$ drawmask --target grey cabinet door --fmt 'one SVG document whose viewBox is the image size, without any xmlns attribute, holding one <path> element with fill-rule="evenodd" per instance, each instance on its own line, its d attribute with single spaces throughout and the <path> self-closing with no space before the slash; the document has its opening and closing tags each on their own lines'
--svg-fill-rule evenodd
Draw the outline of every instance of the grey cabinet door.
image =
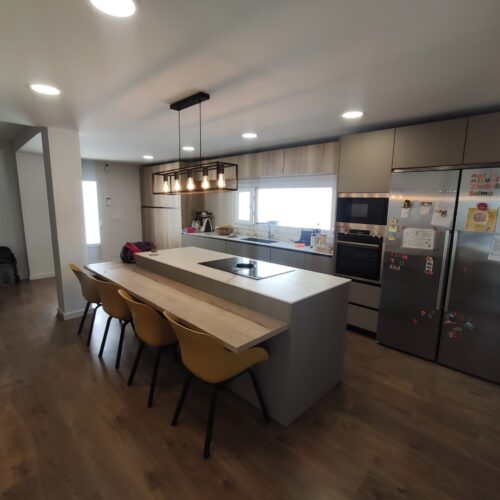
<svg viewBox="0 0 500 500">
<path fill-rule="evenodd" d="M 434 166 L 458 165 L 462 163 L 465 143 L 467 118 L 452 119 L 397 128 L 395 133 L 394 156 L 392 165 L 393 169 Z"/>
<path fill-rule="evenodd" d="M 304 254 L 304 269 L 311 271 L 327 274 L 333 274 L 333 261 L 332 257 L 328 256 L 317 255 L 311 254 Z"/>
<path fill-rule="evenodd" d="M 224 240 L 206 237 L 198 237 L 198 239 L 201 240 L 201 244 L 200 242 L 201 248 L 203 248 L 219 252 L 226 253 L 226 241 Z"/>
<path fill-rule="evenodd" d="M 297 268 L 304 269 L 305 266 L 304 253 L 300 252 L 286 250 L 274 248 L 271 248 L 270 261 L 274 263 Z"/>
<path fill-rule="evenodd" d="M 240 256 L 263 261 L 270 262 L 270 248 L 265 246 L 254 245 L 243 243 L 228 241 L 226 243 L 226 252 L 232 255 Z"/>
<path fill-rule="evenodd" d="M 394 128 L 344 136 L 340 140 L 340 154 L 338 188 L 338 192 L 376 192 L 385 193 L 389 191 L 394 140 Z"/>
<path fill-rule="evenodd" d="M 464 163 L 469 164 L 495 162 L 500 162 L 500 112 L 469 117 L 466 144 L 465 143 Z"/>
</svg>

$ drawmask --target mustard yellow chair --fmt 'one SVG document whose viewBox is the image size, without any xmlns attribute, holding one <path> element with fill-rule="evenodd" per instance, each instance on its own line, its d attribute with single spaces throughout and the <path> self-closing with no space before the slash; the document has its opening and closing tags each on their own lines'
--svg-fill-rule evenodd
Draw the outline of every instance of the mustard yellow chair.
<svg viewBox="0 0 500 500">
<path fill-rule="evenodd" d="M 254 347 L 240 353 L 233 353 L 225 349 L 221 343 L 213 337 L 203 332 L 193 330 L 169 313 L 163 313 L 170 322 L 178 340 L 183 364 L 190 372 L 184 385 L 171 425 L 176 426 L 193 377 L 193 375 L 205 382 L 214 385 L 210 405 L 203 455 L 205 459 L 209 457 L 216 403 L 218 391 L 221 385 L 236 378 L 245 372 L 249 373 L 260 404 L 261 410 L 265 421 L 269 422 L 269 416 L 262 393 L 255 374 L 251 368 L 257 364 L 268 360 L 268 354 L 266 350 L 260 347 Z"/>
<path fill-rule="evenodd" d="M 90 343 L 97 310 L 101 306 L 101 302 L 97 285 L 98 280 L 81 270 L 77 265 L 70 263 L 69 267 L 73 272 L 77 278 L 80 284 L 83 297 L 84 297 L 87 302 L 85 308 L 77 333 L 77 335 L 81 335 L 82 331 L 89 309 L 92 304 L 96 304 L 92 318 L 87 341 L 87 347 Z"/>
<path fill-rule="evenodd" d="M 157 349 L 157 352 L 150 387 L 148 401 L 148 407 L 153 406 L 153 401 L 160 358 L 163 352 L 170 348 L 176 348 L 177 344 L 177 339 L 169 322 L 159 313 L 151 307 L 134 300 L 125 290 L 121 289 L 118 292 L 127 305 L 131 313 L 135 329 L 136 334 L 139 340 L 139 347 L 128 381 L 128 386 L 132 385 L 143 350 L 146 345 Z"/>
<path fill-rule="evenodd" d="M 116 370 L 119 368 L 123 343 L 126 326 L 133 321 L 127 304 L 119 294 L 118 291 L 120 287 L 113 282 L 98 281 L 97 284 L 103 310 L 109 315 L 106 325 L 100 348 L 98 357 L 102 358 L 103 353 L 111 321 L 114 318 L 118 320 L 121 326 L 121 329 L 115 366 Z"/>
</svg>

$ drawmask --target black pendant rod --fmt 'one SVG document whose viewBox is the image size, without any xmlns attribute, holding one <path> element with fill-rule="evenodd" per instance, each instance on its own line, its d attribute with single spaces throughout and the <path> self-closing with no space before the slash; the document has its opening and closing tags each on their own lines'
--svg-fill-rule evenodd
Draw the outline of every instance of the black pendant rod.
<svg viewBox="0 0 500 500">
<path fill-rule="evenodd" d="M 201 129 L 201 100 L 199 103 L 199 153 L 200 163 L 201 165 L 202 157 L 202 148 Z"/>
<path fill-rule="evenodd" d="M 178 112 L 178 149 L 179 167 L 181 163 L 181 132 L 180 113 L 180 109 Z"/>
</svg>

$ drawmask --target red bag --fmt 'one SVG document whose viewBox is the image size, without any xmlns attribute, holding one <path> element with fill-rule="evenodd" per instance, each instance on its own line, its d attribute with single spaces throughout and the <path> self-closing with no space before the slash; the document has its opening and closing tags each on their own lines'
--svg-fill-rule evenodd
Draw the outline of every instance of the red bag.
<svg viewBox="0 0 500 500">
<path fill-rule="evenodd" d="M 120 255 L 122 262 L 127 263 L 135 263 L 135 253 L 141 252 L 152 251 L 156 251 L 156 248 L 153 243 L 149 242 L 144 242 L 136 242 L 135 243 L 127 242 L 122 248 Z"/>
</svg>

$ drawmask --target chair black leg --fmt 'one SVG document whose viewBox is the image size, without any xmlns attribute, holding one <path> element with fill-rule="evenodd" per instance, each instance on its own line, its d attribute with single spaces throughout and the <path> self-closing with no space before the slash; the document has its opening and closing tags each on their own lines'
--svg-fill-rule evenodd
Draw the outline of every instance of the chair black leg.
<svg viewBox="0 0 500 500">
<path fill-rule="evenodd" d="M 121 322 L 121 329 L 119 342 L 116 361 L 115 364 L 115 369 L 119 369 L 123 344 L 125 331 L 126 327 L 130 321 L 131 320 L 126 320 Z"/>
<path fill-rule="evenodd" d="M 182 392 L 171 423 L 172 426 L 176 426 L 185 400 L 191 383 L 193 378 L 193 376 L 190 372 L 184 384 Z"/>
<path fill-rule="evenodd" d="M 93 331 L 93 329 L 98 308 L 101 307 L 101 304 L 98 304 L 93 313 L 90 327 L 87 340 L 87 346 L 91 345 L 90 344 L 91 339 Z"/>
<path fill-rule="evenodd" d="M 133 382 L 138 366 L 141 357 L 145 344 L 144 342 L 140 340 L 139 342 L 139 346 L 133 366 L 131 371 L 129 377 L 127 384 L 129 386 L 131 386 Z"/>
<path fill-rule="evenodd" d="M 150 386 L 148 401 L 148 408 L 152 407 L 153 403 L 155 389 L 157 376 L 159 365 L 161 355 L 165 349 L 163 347 L 159 347 L 157 352 L 151 381 Z"/>
<path fill-rule="evenodd" d="M 86 319 L 89 308 L 91 304 L 90 302 L 87 302 L 84 311 L 77 333 L 77 335 L 81 335 L 82 330 Z"/>
<path fill-rule="evenodd" d="M 213 388 L 213 391 L 211 399 L 208 419 L 205 440 L 204 450 L 203 455 L 204 459 L 209 458 L 210 454 L 210 448 L 213 428 L 215 413 L 216 404 L 219 385 L 215 384 Z"/>
<path fill-rule="evenodd" d="M 258 398 L 263 416 L 265 422 L 269 422 L 270 418 L 268 412 L 262 393 L 255 374 L 252 370 L 248 370 L 248 374 L 249 373 L 253 383 L 254 388 Z"/>
<path fill-rule="evenodd" d="M 107 321 L 105 329 L 101 344 L 101 345 L 98 356 L 100 358 L 102 358 L 103 353 L 106 341 L 109 328 L 112 318 L 110 315 Z"/>
</svg>

